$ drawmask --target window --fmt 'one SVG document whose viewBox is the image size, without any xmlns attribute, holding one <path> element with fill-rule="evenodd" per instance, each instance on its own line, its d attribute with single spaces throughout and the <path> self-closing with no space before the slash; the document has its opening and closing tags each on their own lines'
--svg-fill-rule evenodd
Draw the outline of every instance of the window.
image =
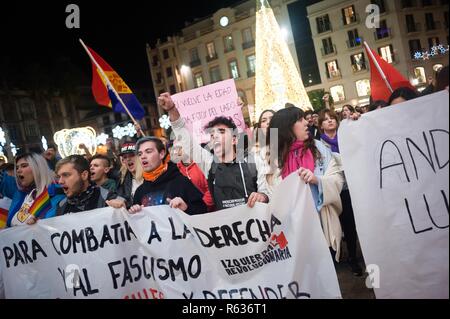
<svg viewBox="0 0 450 319">
<path fill-rule="evenodd" d="M 165 60 L 169 59 L 169 53 L 168 49 L 164 49 L 166 50 L 163 50 L 163 57 Z"/>
<path fill-rule="evenodd" d="M 329 16 L 328 14 L 320 17 L 318 17 L 316 18 L 317 28 L 317 32 L 320 34 L 331 30 L 331 26 L 329 18 Z"/>
<path fill-rule="evenodd" d="M 162 74 L 159 72 L 156 74 L 157 78 L 156 82 L 159 84 L 163 83 L 162 82 Z"/>
<path fill-rule="evenodd" d="M 106 126 L 110 125 L 111 124 L 110 117 L 108 116 L 106 116 L 102 118 L 103 122 L 103 125 Z"/>
<path fill-rule="evenodd" d="M 330 79 L 340 78 L 341 77 L 341 73 L 340 73 L 337 60 L 333 60 L 335 61 L 327 62 L 326 64 L 326 68 L 327 78 Z"/>
<path fill-rule="evenodd" d="M 433 1 L 431 0 L 422 0 L 422 6 L 424 7 L 428 6 L 432 6 L 433 5 Z"/>
<path fill-rule="evenodd" d="M 204 82 L 202 73 L 196 73 L 194 76 L 194 83 L 196 88 L 198 88 L 204 86 Z"/>
<path fill-rule="evenodd" d="M 422 67 L 416 67 L 414 70 L 414 78 L 416 81 L 415 85 L 420 84 L 425 84 L 426 82 L 426 78 L 425 69 Z"/>
<path fill-rule="evenodd" d="M 229 62 L 229 66 L 230 74 L 233 79 L 238 79 L 240 77 L 239 72 L 238 65 L 236 60 L 234 60 Z"/>
<path fill-rule="evenodd" d="M 214 42 L 211 42 L 206 45 L 207 51 L 207 56 L 209 59 L 209 60 L 217 58 L 216 53 Z"/>
<path fill-rule="evenodd" d="M 414 16 L 412 15 L 407 15 L 405 16 L 406 20 L 407 28 L 408 33 L 415 32 L 419 31 L 418 25 L 415 23 Z"/>
<path fill-rule="evenodd" d="M 173 95 L 177 93 L 176 87 L 175 85 L 171 85 L 169 89 L 170 90 L 170 94 Z"/>
<path fill-rule="evenodd" d="M 327 37 L 329 38 L 322 39 L 323 46 L 322 51 L 322 55 L 328 55 L 335 52 L 331 37 Z"/>
<path fill-rule="evenodd" d="M 428 42 L 429 46 L 430 49 L 434 47 L 434 46 L 438 46 L 440 43 L 439 38 L 437 37 L 431 37 L 433 38 L 428 38 Z"/>
<path fill-rule="evenodd" d="M 219 67 L 214 67 L 210 69 L 210 74 L 211 82 L 213 83 L 218 82 L 222 80 L 221 72 Z"/>
<path fill-rule="evenodd" d="M 425 15 L 426 25 L 426 29 L 429 30 L 435 30 L 436 28 L 436 22 L 435 24 L 433 13 L 426 13 Z"/>
<path fill-rule="evenodd" d="M 122 114 L 120 113 L 116 113 L 114 114 L 115 122 L 115 123 L 119 123 L 123 121 L 122 116 Z"/>
<path fill-rule="evenodd" d="M 369 96 L 371 95 L 371 91 L 370 80 L 366 79 L 355 82 L 357 83 L 356 84 L 356 85 L 358 97 L 364 97 Z"/>
<path fill-rule="evenodd" d="M 171 67 L 168 67 L 166 70 L 166 74 L 168 78 L 173 77 L 173 71 Z"/>
<path fill-rule="evenodd" d="M 249 43 L 253 41 L 253 36 L 251 28 L 248 28 L 243 30 L 243 42 L 245 43 Z"/>
<path fill-rule="evenodd" d="M 157 55 L 154 55 L 152 59 L 153 60 L 152 64 L 154 65 L 152 66 L 157 66 L 159 62 L 158 57 Z"/>
<path fill-rule="evenodd" d="M 21 140 L 21 136 L 20 138 L 18 127 L 14 125 L 8 125 L 7 127 L 9 134 L 10 140 L 13 141 L 17 141 Z"/>
<path fill-rule="evenodd" d="M 37 128 L 34 124 L 30 124 L 25 126 L 25 135 L 28 137 L 34 137 L 38 136 L 38 132 Z"/>
<path fill-rule="evenodd" d="M 420 53 L 422 50 L 420 39 L 409 40 L 410 55 L 413 56 L 414 56 L 415 53 L 419 51 Z"/>
<path fill-rule="evenodd" d="M 357 21 L 356 16 L 355 9 L 353 5 L 342 9 L 343 23 L 344 25 L 348 25 L 356 22 Z"/>
<path fill-rule="evenodd" d="M 345 97 L 344 87 L 342 85 L 338 85 L 330 88 L 330 92 L 335 102 L 341 102 L 345 101 L 346 98 Z"/>
<path fill-rule="evenodd" d="M 351 61 L 353 72 L 358 72 L 364 70 L 366 70 L 365 56 L 364 53 L 360 53 L 351 56 Z"/>
<path fill-rule="evenodd" d="M 199 58 L 198 49 L 196 48 L 194 48 L 190 50 L 191 61 L 194 62 L 194 61 L 198 61 L 200 60 Z"/>
<path fill-rule="evenodd" d="M 22 100 L 21 103 L 20 113 L 21 113 L 23 119 L 27 119 L 34 116 L 34 108 L 32 102 L 28 100 Z"/>
<path fill-rule="evenodd" d="M 387 26 L 387 24 L 386 20 L 381 20 L 380 23 L 380 28 L 377 28 L 375 34 L 376 41 L 377 40 L 388 38 L 390 35 L 390 30 Z"/>
<path fill-rule="evenodd" d="M 371 3 L 377 5 L 379 7 L 380 11 L 380 13 L 384 13 L 386 12 L 386 8 L 384 0 L 371 0 Z"/>
<path fill-rule="evenodd" d="M 255 75 L 256 71 L 256 56 L 254 55 L 249 55 L 251 56 L 247 56 L 247 61 L 248 73 L 248 77 L 251 77 Z"/>
<path fill-rule="evenodd" d="M 348 31 L 348 39 L 347 46 L 350 48 L 356 47 L 361 45 L 361 39 L 359 36 L 358 31 L 359 30 L 356 29 Z"/>
<path fill-rule="evenodd" d="M 413 1 L 414 0 L 402 0 L 402 8 L 410 8 L 414 6 Z"/>
<path fill-rule="evenodd" d="M 233 39 L 231 35 L 227 35 L 229 36 L 224 37 L 225 51 L 225 52 L 229 52 L 234 50 L 234 48 Z"/>
<path fill-rule="evenodd" d="M 385 46 L 378 49 L 379 53 L 380 56 L 387 62 L 392 64 L 394 62 L 393 47 L 392 45 L 388 45 L 390 46 Z"/>
</svg>

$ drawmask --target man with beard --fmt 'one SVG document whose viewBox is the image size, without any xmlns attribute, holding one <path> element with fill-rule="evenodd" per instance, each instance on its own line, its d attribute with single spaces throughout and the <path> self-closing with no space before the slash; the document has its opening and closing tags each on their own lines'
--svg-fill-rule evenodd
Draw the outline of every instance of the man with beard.
<svg viewBox="0 0 450 319">
<path fill-rule="evenodd" d="M 58 162 L 56 166 L 56 172 L 58 176 L 58 182 L 64 191 L 67 197 L 59 203 L 57 210 L 57 216 L 92 210 L 109 206 L 115 208 L 125 207 L 125 200 L 116 194 L 96 185 L 90 181 L 90 171 L 89 162 L 83 156 L 77 155 L 72 155 Z"/>
</svg>

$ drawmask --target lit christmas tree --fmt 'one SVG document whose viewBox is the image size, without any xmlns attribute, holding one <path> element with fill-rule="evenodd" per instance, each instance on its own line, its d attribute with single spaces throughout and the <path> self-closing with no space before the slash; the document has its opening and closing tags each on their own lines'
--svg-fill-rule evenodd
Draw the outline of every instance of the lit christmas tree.
<svg viewBox="0 0 450 319">
<path fill-rule="evenodd" d="M 256 87 L 255 91 L 256 98 L 254 119 L 257 121 L 260 115 L 264 110 L 271 109 L 277 111 L 284 108 L 286 103 L 291 103 L 304 110 L 313 109 L 302 81 L 287 44 L 284 40 L 279 26 L 272 9 L 266 0 L 257 0 L 256 29 Z"/>
</svg>

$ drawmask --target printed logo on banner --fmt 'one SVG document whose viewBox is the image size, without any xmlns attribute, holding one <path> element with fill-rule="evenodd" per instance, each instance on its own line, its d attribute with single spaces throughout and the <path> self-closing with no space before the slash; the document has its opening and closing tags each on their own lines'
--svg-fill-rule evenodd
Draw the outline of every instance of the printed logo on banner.
<svg viewBox="0 0 450 319">
<path fill-rule="evenodd" d="M 288 241 L 283 231 L 279 233 L 274 233 L 274 228 L 281 225 L 281 221 L 272 215 L 270 229 L 267 222 L 263 220 L 262 224 L 257 224 L 261 234 L 267 237 L 262 239 L 266 241 L 270 238 L 267 249 L 258 254 L 243 257 L 236 259 L 225 259 L 221 260 L 221 263 L 228 275 L 232 276 L 253 271 L 260 268 L 269 263 L 277 263 L 292 258 L 288 246 Z M 249 229 L 254 220 L 250 220 L 247 229 Z M 264 230 L 260 229 L 263 225 Z M 250 238 L 251 241 L 256 241 Z"/>
</svg>

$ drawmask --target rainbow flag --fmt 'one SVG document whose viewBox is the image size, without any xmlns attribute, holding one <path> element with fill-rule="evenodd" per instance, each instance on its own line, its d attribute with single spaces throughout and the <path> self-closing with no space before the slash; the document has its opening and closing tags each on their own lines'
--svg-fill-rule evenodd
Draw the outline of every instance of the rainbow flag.
<svg viewBox="0 0 450 319">
<path fill-rule="evenodd" d="M 45 188 L 43 192 L 35 199 L 28 212 L 35 217 L 39 219 L 45 218 L 46 213 L 52 208 L 49 194 L 47 188 Z"/>
<path fill-rule="evenodd" d="M 114 69 L 101 57 L 93 50 L 91 48 L 87 47 L 95 60 L 108 78 L 115 90 L 119 95 L 126 106 L 135 119 L 140 120 L 145 116 L 145 111 L 131 90 L 124 81 Z M 92 92 L 98 104 L 111 108 L 115 113 L 126 113 L 126 111 L 115 95 L 111 87 L 110 88 L 95 64 L 92 62 L 93 71 Z"/>
<path fill-rule="evenodd" d="M 0 201 L 0 229 L 2 229 L 6 227 L 8 215 L 8 211 L 11 204 L 11 200 L 8 198 L 1 198 Z"/>
</svg>

